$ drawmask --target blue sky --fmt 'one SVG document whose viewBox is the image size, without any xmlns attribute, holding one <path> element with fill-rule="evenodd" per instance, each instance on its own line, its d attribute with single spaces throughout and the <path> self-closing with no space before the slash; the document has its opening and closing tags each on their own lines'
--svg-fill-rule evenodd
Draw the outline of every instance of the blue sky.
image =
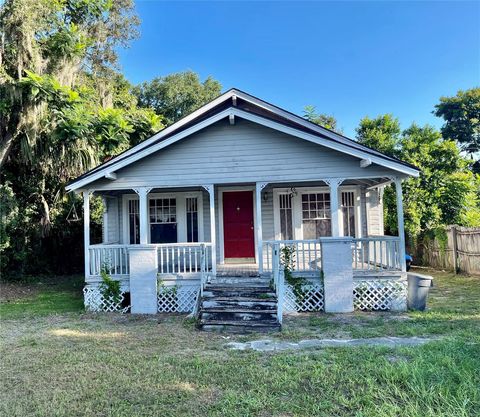
<svg viewBox="0 0 480 417">
<path fill-rule="evenodd" d="M 384 113 L 392 113 L 400 119 L 403 128 L 414 122 L 441 125 L 441 121 L 430 113 L 441 95 L 453 95 L 459 90 L 480 85 L 480 2 L 272 2 L 187 2 L 137 1 L 137 10 L 141 19 L 141 37 L 120 53 L 122 69 L 131 82 L 137 83 L 170 73 L 190 69 L 199 73 L 202 79 L 210 75 L 219 80 L 225 89 L 237 87 L 300 115 L 306 104 L 316 105 L 318 111 L 335 115 L 345 134 L 352 137 L 360 119 L 366 115 L 373 116 Z"/>
</svg>

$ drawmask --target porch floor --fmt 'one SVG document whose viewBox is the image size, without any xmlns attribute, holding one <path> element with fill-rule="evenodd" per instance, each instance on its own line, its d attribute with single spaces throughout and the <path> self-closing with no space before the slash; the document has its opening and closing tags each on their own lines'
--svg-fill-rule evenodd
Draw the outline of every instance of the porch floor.
<svg viewBox="0 0 480 417">
<path fill-rule="evenodd" d="M 238 277 L 254 277 L 259 275 L 259 270 L 257 264 L 250 264 L 244 263 L 246 264 L 218 264 L 216 270 L 217 268 L 217 277 L 221 276 Z"/>
</svg>

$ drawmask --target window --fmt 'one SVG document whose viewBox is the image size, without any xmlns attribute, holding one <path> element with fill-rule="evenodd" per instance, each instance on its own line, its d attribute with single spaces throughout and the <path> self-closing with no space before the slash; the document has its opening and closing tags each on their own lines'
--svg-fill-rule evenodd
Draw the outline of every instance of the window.
<svg viewBox="0 0 480 417">
<path fill-rule="evenodd" d="M 132 200 L 128 200 L 129 225 L 129 244 L 137 244 L 140 242 L 139 223 L 139 200 L 130 199 Z"/>
<path fill-rule="evenodd" d="M 158 199 L 149 199 L 149 206 L 150 228 L 150 239 L 151 243 L 177 243 L 177 226 L 176 203 L 176 198 L 160 198 Z"/>
<path fill-rule="evenodd" d="M 302 194 L 302 215 L 303 237 L 305 239 L 314 239 L 326 236 L 331 236 L 331 222 L 330 199 L 330 193 L 312 193 L 310 194 Z"/>
<path fill-rule="evenodd" d="M 292 194 L 280 194 L 279 197 L 280 223 L 280 240 L 293 240 L 292 214 Z"/>
<path fill-rule="evenodd" d="M 187 242 L 198 242 L 198 199 L 195 197 L 186 197 L 186 209 L 187 231 Z"/>
<path fill-rule="evenodd" d="M 344 236 L 356 237 L 355 226 L 355 196 L 354 192 L 342 192 L 341 195 L 342 205 L 341 203 L 341 208 L 343 216 L 343 220 Z"/>
</svg>

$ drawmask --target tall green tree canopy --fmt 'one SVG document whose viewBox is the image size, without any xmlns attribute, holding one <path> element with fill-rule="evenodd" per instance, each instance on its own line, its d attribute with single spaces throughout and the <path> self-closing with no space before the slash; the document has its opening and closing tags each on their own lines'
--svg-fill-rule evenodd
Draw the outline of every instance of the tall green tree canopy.
<svg viewBox="0 0 480 417">
<path fill-rule="evenodd" d="M 442 135 L 446 138 L 457 141 L 463 150 L 472 155 L 477 153 L 477 160 L 480 149 L 480 87 L 476 87 L 465 91 L 459 90 L 456 96 L 450 97 L 440 97 L 440 103 L 435 106 L 434 115 L 444 118 L 445 122 L 442 128 Z"/>
<path fill-rule="evenodd" d="M 311 105 L 307 105 L 304 109 L 304 113 L 303 117 L 309 121 L 318 125 L 334 131 L 341 134 L 342 130 L 338 126 L 337 119 L 333 116 L 317 112 L 316 107 Z"/>
<path fill-rule="evenodd" d="M 81 228 L 66 224 L 67 213 L 76 197 L 65 195 L 64 186 L 67 181 L 140 141 L 162 127 L 161 118 L 150 109 L 139 109 L 129 83 L 116 69 L 116 47 L 127 43 L 136 33 L 137 17 L 133 14 L 133 0 L 6 0 L 0 8 L 0 155 L 1 175 L 0 200 L 3 224 L 0 230 L 0 263 L 3 270 L 18 273 L 38 272 L 68 264 L 68 257 L 80 252 Z M 60 250 L 67 243 L 71 246 L 68 255 Z"/>
<path fill-rule="evenodd" d="M 388 155 L 397 157 L 400 156 L 400 143 L 401 127 L 398 119 L 389 114 L 385 114 L 372 119 L 367 116 L 361 119 L 360 123 L 356 130 L 356 137 L 358 141 L 364 145 L 378 150 Z"/>
<path fill-rule="evenodd" d="M 469 168 L 469 161 L 463 156 L 454 141 L 444 139 L 439 131 L 428 125 L 422 127 L 414 124 L 402 131 L 398 120 L 390 115 L 381 115 L 374 119 L 364 118 L 357 129 L 357 140 L 362 143 L 417 166 L 421 171 L 419 178 L 410 178 L 404 181 L 404 202 L 405 230 L 411 241 L 414 241 L 428 231 L 442 225 L 457 224 L 473 226 L 480 225 L 480 215 L 478 193 L 479 180 Z M 385 224 L 388 232 L 397 233 L 395 190 L 388 186 L 385 192 Z"/>
<path fill-rule="evenodd" d="M 147 107 L 154 109 L 156 113 L 162 115 L 166 124 L 171 124 L 192 112 L 213 99 L 220 95 L 222 86 L 219 82 L 210 77 L 201 83 L 199 75 L 192 71 L 186 71 L 172 74 L 164 77 L 158 77 L 149 82 L 145 82 L 135 87 L 132 91 L 138 99 L 138 106 Z"/>
<path fill-rule="evenodd" d="M 110 72 L 117 59 L 115 48 L 119 45 L 125 45 L 136 33 L 137 18 L 133 11 L 133 0 L 5 0 L 0 9 L 0 61 L 1 65 L 0 74 L 0 167 L 4 165 L 15 141 L 19 141 L 22 135 L 29 140 L 24 146 L 34 146 L 39 133 L 43 128 L 42 123 L 48 110 L 48 102 L 52 103 L 52 98 L 62 87 L 66 90 L 75 86 L 80 75 L 86 72 L 91 74 L 100 76 Z"/>
</svg>

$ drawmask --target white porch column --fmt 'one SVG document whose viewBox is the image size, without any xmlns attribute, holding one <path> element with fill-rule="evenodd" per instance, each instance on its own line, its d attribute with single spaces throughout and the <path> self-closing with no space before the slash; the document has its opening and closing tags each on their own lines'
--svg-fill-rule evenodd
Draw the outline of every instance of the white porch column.
<svg viewBox="0 0 480 417">
<path fill-rule="evenodd" d="M 214 184 L 210 184 L 202 186 L 209 194 L 210 210 L 210 221 L 211 233 L 210 231 L 212 248 L 211 247 L 212 261 L 212 274 L 216 276 L 216 265 L 217 261 L 216 252 L 216 226 L 215 205 L 215 201 Z"/>
<path fill-rule="evenodd" d="M 262 190 L 269 184 L 266 182 L 256 182 L 256 195 L 255 202 L 256 214 L 256 218 L 257 250 L 257 259 L 258 263 L 259 273 L 263 273 L 263 238 L 262 215 Z"/>
<path fill-rule="evenodd" d="M 342 226 L 340 223 L 341 216 L 339 214 L 339 205 L 338 186 L 342 183 L 344 179 L 340 178 L 331 178 L 324 180 L 329 186 L 330 190 L 331 217 L 332 233 L 332 237 L 340 237 L 340 231 Z"/>
<path fill-rule="evenodd" d="M 395 182 L 396 196 L 397 217 L 398 227 L 398 233 L 400 242 L 399 253 L 399 259 L 402 272 L 406 272 L 405 251 L 405 242 L 404 219 L 403 203 L 402 194 L 402 189 L 401 178 L 396 177 L 394 181 Z"/>
<path fill-rule="evenodd" d="M 90 244 L 90 197 L 91 191 L 88 190 L 83 192 L 83 197 L 84 205 L 83 203 L 84 219 L 84 261 L 85 277 L 87 278 L 90 274 L 89 246 Z"/>
<path fill-rule="evenodd" d="M 149 225 L 148 218 L 149 215 L 148 210 L 148 194 L 151 190 L 151 188 L 145 187 L 141 187 L 133 190 L 139 195 L 139 209 L 140 231 L 140 244 L 144 245 L 148 244 L 148 223 Z"/>
</svg>

